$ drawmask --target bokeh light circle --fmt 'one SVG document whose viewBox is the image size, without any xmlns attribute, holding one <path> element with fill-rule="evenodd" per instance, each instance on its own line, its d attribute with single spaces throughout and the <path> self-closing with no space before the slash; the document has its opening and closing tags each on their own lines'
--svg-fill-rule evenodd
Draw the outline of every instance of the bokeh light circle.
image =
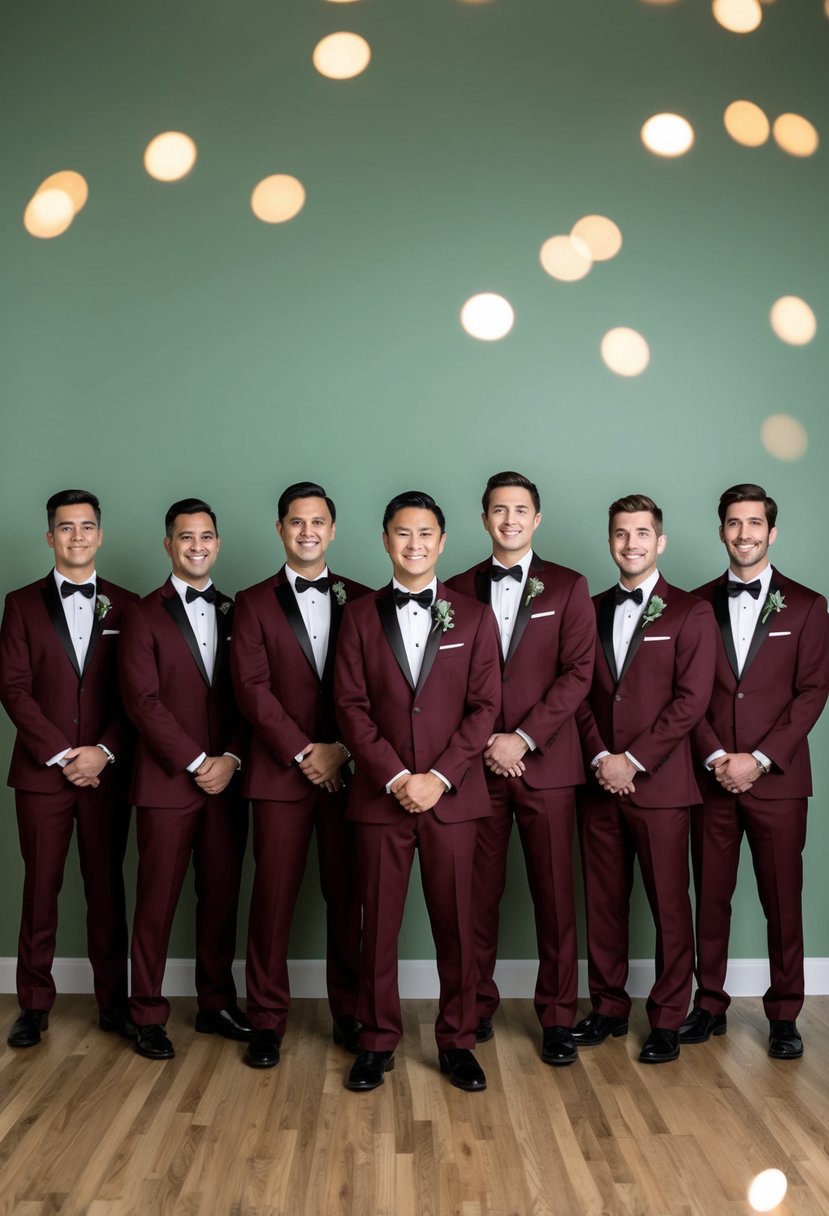
<svg viewBox="0 0 829 1216">
<path fill-rule="evenodd" d="M 265 223 L 283 223 L 295 217 L 303 207 L 306 199 L 306 191 L 301 182 L 291 175 L 279 174 L 267 177 L 259 182 L 254 189 L 251 196 L 251 207 L 255 216 Z"/>
<path fill-rule="evenodd" d="M 562 281 L 570 282 L 579 280 L 588 274 L 593 264 L 593 259 L 588 245 L 581 239 L 566 235 L 556 235 L 545 241 L 540 250 L 540 261 L 543 268 L 550 276 Z"/>
<path fill-rule="evenodd" d="M 713 0 L 712 7 L 712 12 L 715 19 L 722 27 L 734 33 L 743 34 L 751 33 L 759 27 L 763 18 L 762 8 L 758 0 Z"/>
<path fill-rule="evenodd" d="M 174 131 L 169 131 L 160 134 L 150 141 L 145 150 L 144 163 L 147 173 L 157 180 L 167 182 L 179 180 L 187 175 L 192 169 L 196 161 L 197 153 L 195 142 L 185 133 Z"/>
<path fill-rule="evenodd" d="M 789 414 L 780 413 L 769 416 L 762 424 L 760 434 L 762 444 L 771 455 L 783 461 L 795 461 L 804 455 L 808 447 L 808 434 L 803 424 Z"/>
<path fill-rule="evenodd" d="M 792 113 L 784 113 L 777 118 L 773 125 L 773 137 L 782 150 L 793 156 L 800 157 L 812 156 L 817 149 L 820 141 L 818 133 L 813 124 L 803 116 Z"/>
<path fill-rule="evenodd" d="M 682 116 L 667 112 L 655 115 L 646 121 L 641 130 L 641 138 L 648 150 L 657 155 L 665 157 L 678 157 L 688 152 L 694 141 L 694 132 L 690 123 Z"/>
<path fill-rule="evenodd" d="M 778 338 L 791 345 L 804 345 L 810 342 L 815 336 L 817 325 L 815 314 L 807 302 L 796 296 L 784 296 L 775 301 L 770 311 L 770 321 L 772 329 Z"/>
<path fill-rule="evenodd" d="M 50 189 L 60 190 L 69 196 L 72 203 L 74 216 L 78 214 L 83 208 L 88 198 L 89 189 L 85 178 L 79 173 L 73 170 L 62 170 L 47 177 L 38 187 L 37 194 Z"/>
<path fill-rule="evenodd" d="M 371 50 L 367 41 L 359 35 L 348 32 L 336 32 L 322 38 L 315 48 L 312 57 L 315 68 L 320 74 L 332 79 L 340 80 L 352 78 L 360 74 L 368 67 L 371 57 Z"/>
<path fill-rule="evenodd" d="M 763 145 L 768 139 L 770 132 L 770 123 L 764 111 L 754 103 L 747 100 L 736 100 L 726 108 L 723 118 L 725 129 L 735 142 L 748 147 L 757 147 Z"/>
<path fill-rule="evenodd" d="M 639 332 L 627 327 L 617 327 L 607 332 L 602 339 L 600 347 L 601 356 L 607 367 L 616 374 L 627 377 L 637 376 L 645 370 L 650 360 L 650 351 L 647 341 Z"/>
<path fill-rule="evenodd" d="M 574 241 L 579 240 L 585 243 L 594 261 L 604 261 L 612 259 L 622 247 L 622 234 L 617 224 L 606 216 L 598 215 L 589 215 L 581 218 L 573 227 L 570 234 Z"/>
<path fill-rule="evenodd" d="M 460 319 L 464 330 L 471 336 L 483 341 L 497 341 L 510 332 L 514 323 L 514 311 L 510 303 L 501 295 L 494 293 L 480 293 L 468 299 L 461 309 Z"/>
<path fill-rule="evenodd" d="M 72 199 L 63 189 L 48 188 L 40 190 L 29 202 L 24 212 L 23 223 L 30 235 L 43 239 L 49 239 L 59 236 L 69 228 L 75 216 L 75 210 Z"/>
</svg>

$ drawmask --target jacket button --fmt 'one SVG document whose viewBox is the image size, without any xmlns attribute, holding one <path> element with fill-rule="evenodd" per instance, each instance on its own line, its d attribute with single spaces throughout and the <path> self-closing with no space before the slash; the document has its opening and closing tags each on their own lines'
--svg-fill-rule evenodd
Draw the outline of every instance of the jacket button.
<svg viewBox="0 0 829 1216">
<path fill-rule="evenodd" d="M 413 713 L 414 713 L 418 714 L 422 712 L 421 707 L 417 706 L 416 705 L 413 709 Z"/>
<path fill-rule="evenodd" d="M 738 691 L 737 695 L 737 699 L 743 699 L 744 697 L 744 693 Z"/>
<path fill-rule="evenodd" d="M 619 702 L 622 700 L 622 696 L 620 694 L 616 694 L 614 698 L 615 702 Z"/>
</svg>

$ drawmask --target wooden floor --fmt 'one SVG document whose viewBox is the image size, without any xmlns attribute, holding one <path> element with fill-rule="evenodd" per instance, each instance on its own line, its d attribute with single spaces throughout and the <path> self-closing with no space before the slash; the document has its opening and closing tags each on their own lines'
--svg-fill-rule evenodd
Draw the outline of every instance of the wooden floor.
<svg viewBox="0 0 829 1216">
<path fill-rule="evenodd" d="M 539 1061 L 539 1036 L 530 1001 L 507 1001 L 495 1019 L 496 1038 L 477 1052 L 490 1082 L 486 1093 L 467 1095 L 452 1088 L 437 1071 L 430 1000 L 405 1002 L 406 1031 L 394 1071 L 378 1092 L 354 1096 L 341 1085 L 352 1058 L 332 1044 L 325 1002 L 296 1001 L 278 1068 L 260 1073 L 242 1066 L 240 1045 L 193 1032 L 194 1002 L 177 999 L 169 1028 L 178 1052 L 176 1060 L 160 1064 L 140 1059 L 127 1042 L 98 1031 L 92 997 L 60 997 L 41 1046 L 26 1050 L 0 1049 L 0 1212 L 24 1216 L 154 1216 L 157 1212 L 206 1216 L 649 1216 L 726 1216 L 747 1213 L 746 1190 L 753 1175 L 773 1165 L 786 1172 L 790 1190 L 778 1216 L 824 1216 L 829 1210 L 829 998 L 810 998 L 799 1021 L 807 1047 L 801 1062 L 772 1062 L 766 1055 L 767 1028 L 759 1001 L 736 1001 L 729 1013 L 728 1035 L 684 1050 L 677 1064 L 643 1067 L 635 1059 L 647 1029 L 641 1002 L 637 1002 L 629 1036 L 582 1052 L 577 1065 L 550 1068 Z M 14 997 L 0 997 L 3 1039 L 17 1011 Z"/>
</svg>

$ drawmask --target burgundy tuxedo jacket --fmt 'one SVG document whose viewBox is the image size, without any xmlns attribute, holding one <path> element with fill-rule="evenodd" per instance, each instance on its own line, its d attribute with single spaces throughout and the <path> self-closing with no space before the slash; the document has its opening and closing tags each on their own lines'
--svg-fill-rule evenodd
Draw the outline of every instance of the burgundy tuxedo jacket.
<svg viewBox="0 0 829 1216">
<path fill-rule="evenodd" d="M 499 639 L 492 610 L 438 582 L 436 598 L 450 601 L 454 610 L 453 627 L 444 631 L 437 623 L 428 636 L 420 677 L 413 687 L 390 585 L 357 600 L 346 608 L 339 638 L 335 667 L 335 698 L 344 739 L 355 758 L 356 769 L 348 804 L 348 817 L 359 822 L 391 823 L 408 814 L 384 788 L 402 769 L 423 773 L 435 768 L 453 784 L 432 811 L 441 822 L 457 822 L 490 816 L 491 811 L 481 755 L 493 728 L 500 699 Z"/>
<path fill-rule="evenodd" d="M 295 801 L 308 796 L 309 784 L 294 759 L 310 742 L 333 742 L 340 737 L 334 707 L 333 675 L 336 646 L 345 605 L 338 601 L 353 602 L 370 589 L 330 572 L 331 583 L 342 585 L 339 596 L 331 589 L 331 620 L 327 656 L 322 680 L 317 672 L 312 646 L 295 595 L 283 568 L 275 575 L 239 593 L 236 600 L 231 666 L 237 704 L 253 728 L 248 757 L 243 773 L 243 794 L 251 799 Z"/>
<path fill-rule="evenodd" d="M 807 735 L 820 715 L 829 693 L 829 621 L 826 598 L 772 569 L 770 592 L 782 594 L 786 606 L 779 612 L 770 611 L 764 623 L 759 618 L 740 677 L 737 672 L 725 575 L 697 589 L 694 594 L 712 604 L 718 625 L 715 680 L 708 711 L 694 732 L 694 747 L 700 763 L 720 748 L 730 753 L 760 751 L 773 762 L 771 772 L 752 787 L 752 795 L 764 800 L 807 797 L 813 792 Z"/>
<path fill-rule="evenodd" d="M 615 607 L 615 587 L 594 597 L 598 633 L 592 690 L 578 715 L 585 760 L 588 765 L 601 750 L 614 754 L 628 751 L 646 770 L 634 776 L 635 791 L 629 800 L 638 807 L 686 807 L 700 802 L 689 737 L 708 707 L 714 676 L 716 641 L 716 626 L 709 604 L 669 584 L 660 575 L 653 593 L 666 603 L 661 616 L 637 628 L 631 640 L 621 673 L 616 671 L 612 638 Z"/>
<path fill-rule="evenodd" d="M 101 791 L 127 785 L 135 736 L 122 708 L 117 679 L 117 650 L 124 611 L 128 604 L 139 599 L 135 594 L 98 577 L 95 617 L 83 670 L 79 669 L 54 575 L 51 571 L 46 578 L 8 594 L 0 635 L 0 699 L 17 730 L 8 781 L 13 788 L 40 793 L 63 792 L 67 785 L 59 765 L 47 766 L 47 761 L 68 748 L 101 743 L 116 755 L 116 765 L 106 765 L 100 775 Z"/>
<path fill-rule="evenodd" d="M 198 644 L 179 595 L 170 580 L 127 610 L 119 653 L 119 673 L 124 704 L 139 734 L 130 799 L 138 806 L 181 807 L 192 803 L 199 790 L 187 768 L 202 752 L 214 756 L 230 752 L 244 760 L 242 722 L 234 702 L 230 675 L 229 654 L 233 617 L 233 601 L 216 590 L 217 644 L 212 685 L 208 680 Z"/>
<path fill-rule="evenodd" d="M 590 688 L 594 662 L 596 626 L 586 580 L 577 571 L 543 560 L 533 553 L 506 660 L 501 654 L 501 708 L 494 727 L 496 731 L 522 730 L 536 743 L 536 750 L 524 754 L 524 781 L 533 788 L 558 788 L 576 785 L 586 780 L 575 714 Z M 448 581 L 447 585 L 491 607 L 491 558 Z M 527 589 L 531 577 L 544 584 L 540 594 L 531 597 Z"/>
</svg>

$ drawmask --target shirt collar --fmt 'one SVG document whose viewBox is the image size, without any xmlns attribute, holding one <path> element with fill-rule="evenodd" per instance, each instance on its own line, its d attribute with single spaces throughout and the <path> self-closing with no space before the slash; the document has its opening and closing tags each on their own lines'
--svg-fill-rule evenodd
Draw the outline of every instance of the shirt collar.
<svg viewBox="0 0 829 1216">
<path fill-rule="evenodd" d="M 187 592 L 192 585 L 181 579 L 174 574 L 170 574 L 170 580 L 186 607 L 187 602 L 186 598 Z M 206 588 L 212 585 L 212 579 L 209 579 L 205 587 L 199 590 L 206 590 Z"/>
<path fill-rule="evenodd" d="M 294 570 L 287 564 L 284 565 L 284 573 L 292 589 L 295 593 L 295 584 L 298 576 L 306 577 L 299 572 Z M 314 578 L 326 577 L 330 574 L 326 563 L 324 570 Z"/>
<path fill-rule="evenodd" d="M 522 570 L 522 582 L 526 580 L 533 555 L 531 548 L 516 565 L 520 566 Z M 493 556 L 491 560 L 492 567 L 506 568 Z"/>
<path fill-rule="evenodd" d="M 659 571 L 657 570 L 648 578 L 638 585 L 642 592 L 642 601 L 643 605 L 647 605 L 660 576 Z M 629 589 L 624 586 L 620 579 L 618 586 L 627 592 Z"/>
<path fill-rule="evenodd" d="M 768 595 L 772 574 L 772 568 L 769 562 L 762 572 L 754 577 L 760 582 L 761 594 L 759 598 L 763 598 Z M 748 580 L 741 580 L 730 567 L 726 572 L 726 581 L 739 583 L 745 581 L 751 582 L 755 581 L 754 579 Z"/>
<path fill-rule="evenodd" d="M 94 570 L 88 579 L 83 580 L 83 583 L 77 583 L 63 575 L 54 568 L 53 573 L 56 584 L 59 590 L 64 582 L 69 582 L 76 586 L 83 585 L 90 583 L 97 589 L 97 572 Z"/>
<path fill-rule="evenodd" d="M 437 596 L 437 579 L 435 576 L 428 585 L 422 588 L 420 593 L 431 589 L 433 597 L 433 603 Z M 409 589 L 405 587 L 393 577 L 392 580 L 392 587 L 398 589 L 405 593 L 409 593 Z"/>
</svg>

